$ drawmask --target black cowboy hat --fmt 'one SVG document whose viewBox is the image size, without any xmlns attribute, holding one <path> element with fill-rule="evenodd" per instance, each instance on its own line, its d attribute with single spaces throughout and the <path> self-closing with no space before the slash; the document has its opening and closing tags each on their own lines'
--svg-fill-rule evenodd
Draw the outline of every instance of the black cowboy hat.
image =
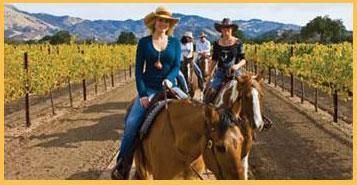
<svg viewBox="0 0 357 185">
<path fill-rule="evenodd" d="M 231 27 L 233 31 L 236 31 L 238 29 L 238 25 L 234 24 L 229 18 L 224 18 L 221 23 L 215 23 L 214 25 L 215 29 L 219 32 L 221 32 L 221 29 L 225 27 Z"/>
</svg>

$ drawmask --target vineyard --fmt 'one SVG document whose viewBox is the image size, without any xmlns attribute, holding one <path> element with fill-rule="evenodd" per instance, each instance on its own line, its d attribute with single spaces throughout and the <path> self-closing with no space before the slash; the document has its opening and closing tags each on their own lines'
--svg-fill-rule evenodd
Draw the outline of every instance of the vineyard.
<svg viewBox="0 0 357 185">
<path fill-rule="evenodd" d="M 302 104 L 304 100 L 304 84 L 307 84 L 314 89 L 314 100 L 311 102 L 315 104 L 315 110 L 318 111 L 318 91 L 322 92 L 332 96 L 333 102 L 333 110 L 332 112 L 335 122 L 337 122 L 338 116 L 338 97 L 341 97 L 342 100 L 346 101 L 352 96 L 353 80 L 353 51 L 351 43 L 333 44 L 329 45 L 313 44 L 276 44 L 271 42 L 258 45 L 246 45 L 246 55 L 249 61 L 248 66 L 252 71 L 256 71 L 258 67 L 265 68 L 268 73 L 268 83 L 270 84 L 272 80 L 272 71 L 274 71 L 275 81 L 275 85 L 276 87 L 278 77 L 277 75 L 281 76 L 281 85 L 283 89 L 286 85 L 283 79 L 289 76 L 290 80 L 290 85 L 291 97 L 294 97 L 294 80 L 296 79 L 300 82 L 301 100 Z M 351 122 L 351 118 L 345 121 Z"/>
<path fill-rule="evenodd" d="M 126 69 L 132 64 L 135 53 L 134 51 L 135 47 L 127 45 L 105 45 L 95 44 L 93 45 L 62 45 L 58 46 L 44 45 L 5 45 L 5 102 L 12 101 L 24 96 L 27 91 L 32 95 L 45 95 L 57 88 L 62 86 L 66 86 L 70 83 L 80 82 L 85 79 L 98 79 L 102 77 L 107 77 L 112 74 L 121 69 Z M 28 70 L 26 70 L 24 64 L 26 55 Z M 24 87 L 28 86 L 28 90 Z"/>
<path fill-rule="evenodd" d="M 260 45 L 248 45 L 246 48 L 246 55 L 249 61 L 253 61 L 260 66 L 263 66 L 268 69 L 277 69 L 284 74 L 291 74 L 311 84 L 315 87 L 329 93 L 337 91 L 342 95 L 346 95 L 350 92 L 352 92 L 353 64 L 353 51 L 351 43 L 335 44 L 330 45 L 310 44 L 296 44 L 292 45 L 286 44 L 276 44 L 271 42 Z"/>
<path fill-rule="evenodd" d="M 31 45 L 11 45 L 5 44 L 5 102 L 12 102 L 24 97 L 33 96 L 50 96 L 51 100 L 53 115 L 54 113 L 53 97 L 52 92 L 56 89 L 65 87 L 69 87 L 71 106 L 72 106 L 71 84 L 83 84 L 83 92 L 84 100 L 86 100 L 86 81 L 93 80 L 95 85 L 95 94 L 97 94 L 97 86 L 99 79 L 104 79 L 104 84 L 110 77 L 113 85 L 113 75 L 121 70 L 130 68 L 134 61 L 135 53 L 135 46 L 131 45 L 107 45 L 103 44 L 79 45 L 59 45 L 57 46 L 45 44 Z M 272 77 L 272 71 L 275 71 L 275 82 L 276 84 L 278 71 L 282 77 L 281 83 L 284 89 L 284 76 L 290 76 L 291 80 L 291 92 L 293 97 L 294 86 L 294 78 L 301 82 L 302 94 L 302 103 L 304 96 L 304 83 L 308 84 L 315 89 L 315 104 L 317 112 L 317 96 L 318 91 L 333 95 L 334 113 L 334 120 L 337 121 L 337 96 L 341 97 L 345 100 L 352 95 L 352 44 L 348 43 L 326 45 L 316 44 L 278 44 L 271 42 L 258 45 L 251 45 L 247 44 L 245 50 L 248 62 L 247 67 L 256 72 L 257 68 L 266 68 L 269 74 L 268 78 L 270 84 Z"/>
<path fill-rule="evenodd" d="M 121 141 L 124 126 L 123 121 L 129 104 L 136 95 L 136 87 L 131 74 L 135 55 L 135 46 L 93 44 L 95 45 L 5 45 L 5 84 L 6 106 L 13 103 L 25 105 L 26 97 L 30 97 L 31 123 L 30 128 L 24 127 L 25 115 L 24 107 L 5 116 L 5 179 L 68 179 L 83 180 L 94 179 L 109 180 L 112 166 L 116 161 L 114 156 Z M 308 102 L 300 105 L 298 96 L 304 97 L 304 84 L 305 86 L 305 99 L 309 96 L 308 86 L 319 92 L 319 97 L 325 96 L 320 92 L 325 92 L 329 100 L 337 94 L 351 104 L 352 84 L 352 45 L 347 43 L 334 45 L 284 44 L 267 43 L 260 45 L 246 45 L 245 49 L 247 61 L 246 70 L 255 72 L 265 68 L 265 81 L 263 111 L 274 123 L 273 127 L 265 132 L 258 132 L 256 143 L 253 148 L 249 166 L 250 172 L 249 179 L 352 179 L 352 126 L 339 117 L 339 124 L 332 124 L 331 115 L 323 111 L 315 113 Z M 53 93 L 57 115 L 50 114 L 50 102 Z M 68 96 L 72 86 L 74 107 L 68 105 Z M 106 90 L 106 83 L 116 81 L 110 90 Z M 86 83 L 89 99 L 84 101 L 85 87 Z M 288 88 L 291 88 L 296 97 L 289 97 Z M 352 112 L 352 108 L 339 104 L 340 112 L 344 107 Z M 320 105 L 333 105 L 320 100 Z M 275 89 L 273 83 L 278 85 Z M 346 113 L 352 117 L 352 113 Z M 97 94 L 97 90 L 102 92 Z"/>
</svg>

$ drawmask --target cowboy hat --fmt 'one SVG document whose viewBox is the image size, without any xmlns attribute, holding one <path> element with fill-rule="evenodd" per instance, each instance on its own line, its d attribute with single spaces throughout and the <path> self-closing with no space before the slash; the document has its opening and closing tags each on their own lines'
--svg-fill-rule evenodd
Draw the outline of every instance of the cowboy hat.
<svg viewBox="0 0 357 185">
<path fill-rule="evenodd" d="M 177 18 L 173 17 L 171 12 L 167 9 L 164 7 L 160 6 L 154 11 L 156 12 L 151 12 L 150 14 L 146 15 L 144 19 L 144 23 L 148 28 L 152 29 L 154 25 L 155 21 L 156 16 L 157 17 L 169 20 L 170 24 L 170 27 L 172 27 L 180 20 Z"/>
<path fill-rule="evenodd" d="M 238 29 L 238 25 L 234 24 L 229 18 L 224 18 L 221 23 L 215 23 L 214 25 L 215 29 L 219 32 L 221 32 L 221 30 L 222 28 L 231 27 L 233 31 L 237 30 Z"/>
<path fill-rule="evenodd" d="M 191 32 L 185 32 L 183 36 L 187 37 L 191 37 L 189 38 L 193 39 L 193 33 Z"/>
<path fill-rule="evenodd" d="M 207 37 L 207 35 L 203 32 L 201 32 L 199 37 Z"/>
</svg>

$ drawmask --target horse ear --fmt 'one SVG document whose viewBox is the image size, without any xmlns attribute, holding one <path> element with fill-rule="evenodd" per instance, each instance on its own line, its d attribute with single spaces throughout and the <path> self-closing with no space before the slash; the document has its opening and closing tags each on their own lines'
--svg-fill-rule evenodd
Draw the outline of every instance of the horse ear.
<svg viewBox="0 0 357 185">
<path fill-rule="evenodd" d="M 217 122 L 219 120 L 219 116 L 218 112 L 213 109 L 215 108 L 210 107 L 206 107 L 205 110 L 205 115 L 208 116 L 208 119 L 211 120 L 212 123 Z"/>
<path fill-rule="evenodd" d="M 262 82 L 264 75 L 264 71 L 266 70 L 263 69 L 259 72 L 258 73 L 255 77 L 256 81 L 260 82 L 261 80 Z"/>
</svg>

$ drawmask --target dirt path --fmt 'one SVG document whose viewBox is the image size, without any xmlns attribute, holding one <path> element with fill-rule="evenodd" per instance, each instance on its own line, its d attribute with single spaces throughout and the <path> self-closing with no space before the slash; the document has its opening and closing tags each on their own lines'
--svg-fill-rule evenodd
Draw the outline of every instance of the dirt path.
<svg viewBox="0 0 357 185">
<path fill-rule="evenodd" d="M 40 125 L 26 135 L 15 137 L 5 137 L 5 179 L 109 179 L 108 172 L 108 167 L 112 162 L 117 149 L 122 132 L 122 121 L 128 101 L 136 95 L 135 84 L 132 82 L 121 88 L 117 88 L 90 101 L 85 108 L 78 109 L 71 113 L 57 118 L 55 121 Z M 290 102 L 284 101 L 284 96 L 278 95 L 276 90 L 267 87 L 264 104 L 265 111 L 275 123 L 274 127 L 266 132 L 259 133 L 250 158 L 250 163 L 252 175 L 251 179 L 352 179 L 352 148 L 351 129 L 342 129 L 322 120 L 311 119 L 310 113 L 305 113 L 298 109 Z"/>
<path fill-rule="evenodd" d="M 306 108 L 303 113 L 296 110 L 302 110 L 301 105 L 292 103 L 291 100 L 283 101 L 288 100 L 274 89 L 266 86 L 265 107 L 266 114 L 269 115 L 275 124 L 269 131 L 258 134 L 256 143 L 253 147 L 252 153 L 250 157 L 250 166 L 255 179 L 348 179 L 352 179 L 352 161 L 353 157 L 352 146 L 352 127 L 349 129 L 342 129 L 335 126 L 330 122 L 320 119 L 324 116 L 312 112 L 315 117 L 310 116 L 306 116 Z"/>
<path fill-rule="evenodd" d="M 26 135 L 15 137 L 5 137 L 5 179 L 97 179 L 102 171 L 106 168 L 118 148 L 123 126 L 122 122 L 128 102 L 136 95 L 135 83 L 131 82 L 124 87 L 119 87 L 88 102 L 86 107 L 76 110 L 71 113 L 58 118 L 54 121 L 39 126 Z"/>
</svg>

